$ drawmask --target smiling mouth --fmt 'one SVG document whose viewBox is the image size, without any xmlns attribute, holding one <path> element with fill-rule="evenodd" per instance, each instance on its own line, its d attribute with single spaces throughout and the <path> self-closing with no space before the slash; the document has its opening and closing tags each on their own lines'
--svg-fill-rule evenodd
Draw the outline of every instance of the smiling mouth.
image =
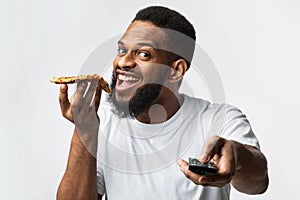
<svg viewBox="0 0 300 200">
<path fill-rule="evenodd" d="M 130 72 L 126 72 L 119 70 L 117 70 L 118 75 L 117 76 L 117 80 L 116 87 L 117 91 L 121 92 L 125 92 L 130 89 L 131 89 L 136 86 L 140 81 L 141 83 L 141 78 L 138 76 Z"/>
</svg>

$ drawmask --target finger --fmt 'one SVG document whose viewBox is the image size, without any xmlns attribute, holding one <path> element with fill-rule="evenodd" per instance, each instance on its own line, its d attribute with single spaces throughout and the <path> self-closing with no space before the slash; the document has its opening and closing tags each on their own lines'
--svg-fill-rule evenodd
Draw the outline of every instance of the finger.
<svg viewBox="0 0 300 200">
<path fill-rule="evenodd" d="M 205 177 L 206 181 L 206 186 L 210 186 L 219 187 L 225 186 L 226 184 L 230 183 L 231 179 L 230 177 L 223 176 L 217 175 L 213 175 L 211 176 L 207 176 Z"/>
<path fill-rule="evenodd" d="M 218 169 L 218 174 L 207 177 L 207 179 L 208 185 L 215 186 L 222 186 L 230 182 L 235 172 L 235 167 L 234 156 L 232 147 L 231 142 L 227 141 L 223 146 L 221 151 L 220 154 L 222 156 L 217 155 L 213 156 L 215 157 L 213 158 Z"/>
<path fill-rule="evenodd" d="M 93 80 L 90 85 L 88 89 L 84 98 L 84 103 L 89 106 L 90 105 L 95 93 L 96 89 L 98 85 L 98 81 Z"/>
<path fill-rule="evenodd" d="M 180 168 L 180 169 L 184 174 L 185 176 L 186 174 L 187 178 L 190 178 L 188 172 L 189 171 L 188 168 L 188 164 L 185 160 L 181 159 L 180 158 L 177 162 Z"/>
<path fill-rule="evenodd" d="M 93 103 L 95 106 L 95 110 L 97 111 L 99 107 L 101 98 L 102 90 L 102 89 L 99 85 L 96 90 L 95 96 L 94 99 L 94 103 Z"/>
<path fill-rule="evenodd" d="M 216 164 L 217 164 L 219 174 L 223 176 L 228 176 L 226 175 L 233 176 L 235 172 L 236 164 L 234 156 L 234 154 L 231 142 L 230 143 L 229 141 L 225 143 L 221 151 L 221 155 L 219 159 Z"/>
<path fill-rule="evenodd" d="M 73 94 L 72 102 L 72 106 L 76 107 L 77 106 L 81 104 L 82 102 L 83 96 L 85 92 L 86 88 L 88 84 L 87 85 L 87 81 L 82 81 L 77 84 L 77 89 L 74 95 Z"/>
<path fill-rule="evenodd" d="M 199 159 L 201 163 L 202 162 L 208 162 L 213 158 L 215 154 L 219 153 L 226 140 L 224 138 L 217 136 L 211 136 L 213 137 L 209 138 L 202 151 L 202 153 Z"/>
<path fill-rule="evenodd" d="M 214 175 L 206 176 L 206 184 L 210 186 L 215 186 L 220 187 L 225 185 L 231 181 L 232 177 L 230 174 L 226 173 L 219 173 L 218 171 L 218 173 Z"/>
<path fill-rule="evenodd" d="M 181 159 L 180 159 L 177 161 L 179 166 L 180 166 L 180 170 L 184 173 L 185 176 L 196 184 L 199 184 L 204 186 L 207 185 L 207 181 L 205 176 L 202 176 L 192 172 L 188 169 L 188 164 L 185 160 Z"/>
<path fill-rule="evenodd" d="M 59 98 L 59 102 L 61 110 L 61 111 L 63 114 L 67 112 L 70 108 L 70 103 L 68 97 L 68 88 L 67 84 L 62 84 L 60 85 Z"/>
<path fill-rule="evenodd" d="M 177 162 L 179 167 L 181 167 L 181 165 L 188 165 L 188 164 L 185 160 L 181 159 L 178 159 Z"/>
<path fill-rule="evenodd" d="M 185 176 L 196 184 L 198 185 L 207 186 L 213 186 L 224 185 L 228 182 L 224 180 L 226 179 L 221 177 L 217 177 L 220 175 L 208 176 L 204 176 L 196 174 L 192 172 L 188 169 L 188 163 L 185 161 L 181 159 L 177 161 L 181 171 L 183 172 Z"/>
</svg>

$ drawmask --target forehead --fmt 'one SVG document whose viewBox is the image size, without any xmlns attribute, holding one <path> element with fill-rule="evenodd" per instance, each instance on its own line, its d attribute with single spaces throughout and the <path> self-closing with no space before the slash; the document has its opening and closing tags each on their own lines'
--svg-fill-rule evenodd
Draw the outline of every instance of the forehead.
<svg viewBox="0 0 300 200">
<path fill-rule="evenodd" d="M 164 31 L 160 28 L 154 25 L 150 22 L 140 21 L 134 21 L 127 29 L 123 36 L 121 37 L 120 42 L 120 43 L 125 45 L 128 46 L 133 46 L 137 45 L 146 44 L 154 48 L 161 49 L 165 47 L 167 42 L 167 36 Z"/>
</svg>

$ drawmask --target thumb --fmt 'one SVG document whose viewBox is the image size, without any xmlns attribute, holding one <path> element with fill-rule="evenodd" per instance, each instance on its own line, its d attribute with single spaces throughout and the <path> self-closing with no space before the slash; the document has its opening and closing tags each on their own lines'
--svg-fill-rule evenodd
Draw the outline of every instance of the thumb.
<svg viewBox="0 0 300 200">
<path fill-rule="evenodd" d="M 67 84 L 62 84 L 60 85 L 59 96 L 59 102 L 62 113 L 66 113 L 69 109 L 70 107 L 70 103 L 68 97 L 68 88 Z"/>
<path fill-rule="evenodd" d="M 225 139 L 221 137 L 215 135 L 215 136 L 210 137 L 206 143 L 202 151 L 202 153 L 199 159 L 200 162 L 204 162 L 206 163 L 210 161 L 214 156 L 215 155 L 219 153 L 223 146 L 225 142 Z"/>
<path fill-rule="evenodd" d="M 74 121 L 73 118 L 72 114 L 70 100 L 69 102 L 68 95 L 68 88 L 67 84 L 62 84 L 60 85 L 59 96 L 59 102 L 61 110 L 62 115 L 67 119 L 72 122 Z"/>
</svg>

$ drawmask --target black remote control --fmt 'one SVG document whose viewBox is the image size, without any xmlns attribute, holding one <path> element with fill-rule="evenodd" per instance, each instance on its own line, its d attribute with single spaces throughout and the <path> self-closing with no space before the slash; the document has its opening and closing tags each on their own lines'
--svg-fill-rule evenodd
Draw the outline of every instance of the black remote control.
<svg viewBox="0 0 300 200">
<path fill-rule="evenodd" d="M 188 166 L 189 170 L 197 174 L 202 175 L 212 175 L 216 174 L 218 170 L 217 169 L 214 163 L 211 162 L 205 163 L 200 162 L 198 159 L 194 158 L 189 158 L 189 161 Z"/>
</svg>

